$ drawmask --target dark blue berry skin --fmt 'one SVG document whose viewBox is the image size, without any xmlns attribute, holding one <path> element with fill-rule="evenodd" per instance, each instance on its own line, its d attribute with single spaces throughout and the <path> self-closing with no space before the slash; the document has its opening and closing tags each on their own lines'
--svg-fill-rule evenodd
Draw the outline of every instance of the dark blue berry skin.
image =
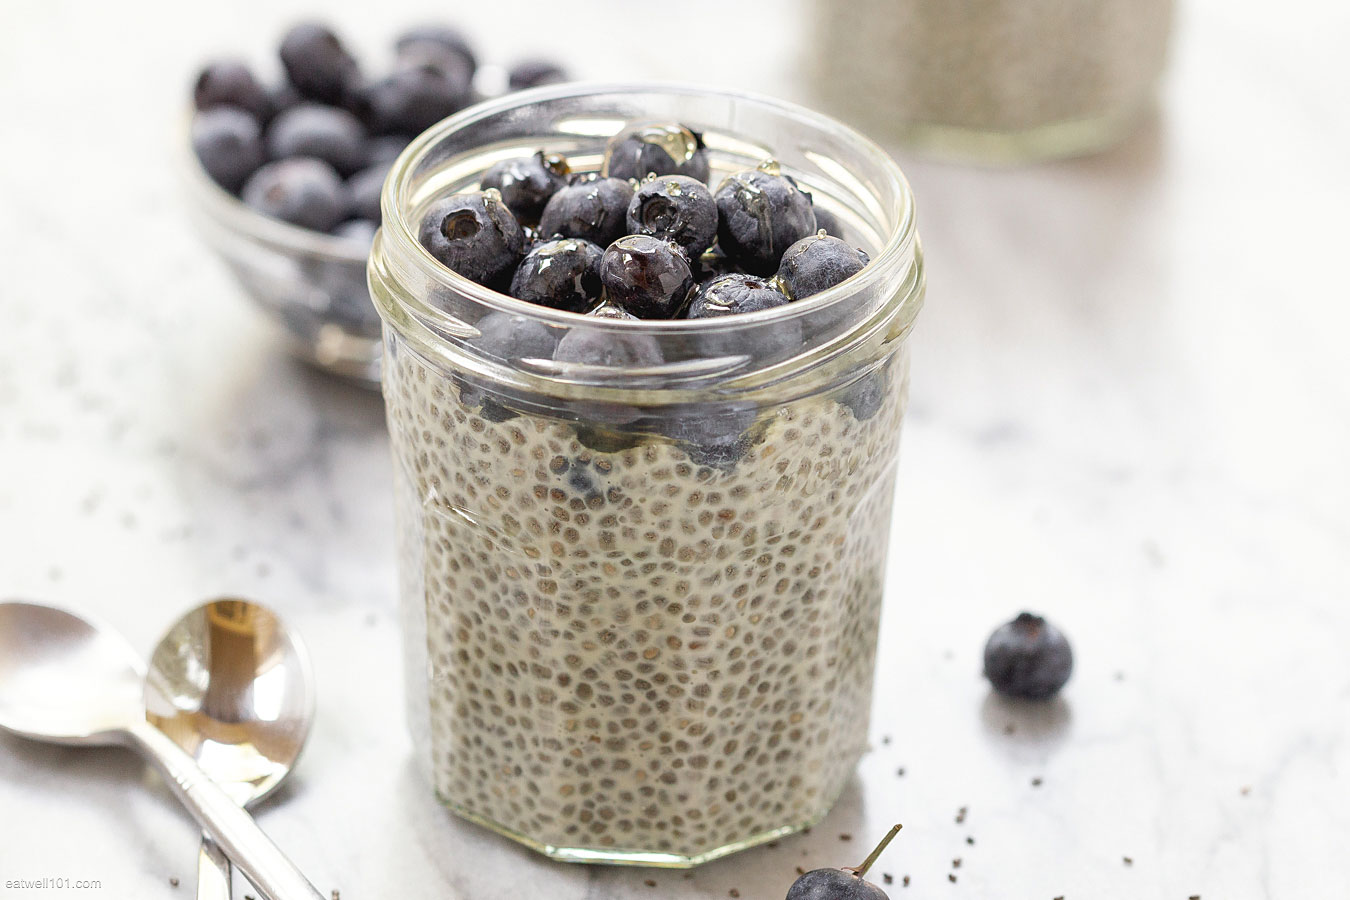
<svg viewBox="0 0 1350 900">
<path fill-rule="evenodd" d="M 248 66 L 238 60 L 218 60 L 202 68 L 194 85 L 193 95 L 195 108 L 201 110 L 222 106 L 230 106 L 245 110 L 261 123 L 266 121 L 270 115 L 271 103 L 267 92 L 257 80 Z"/>
<path fill-rule="evenodd" d="M 572 328 L 559 342 L 553 357 L 556 361 L 608 367 L 648 367 L 661 365 L 664 360 L 659 345 L 651 335 L 603 332 L 583 327 Z M 635 316 L 606 304 L 589 314 L 596 318 L 636 320 Z"/>
<path fill-rule="evenodd" d="M 533 59 L 520 61 L 509 70 L 508 83 L 510 90 L 516 91 L 549 84 L 564 82 L 570 79 L 568 74 L 562 67 L 548 60 Z"/>
<path fill-rule="evenodd" d="M 287 80 L 282 80 L 279 84 L 268 90 L 268 110 L 269 116 L 268 121 L 285 111 L 296 106 L 309 101 Z"/>
<path fill-rule="evenodd" d="M 514 271 L 523 253 L 524 233 L 495 190 L 455 194 L 432 204 L 419 229 L 419 241 L 442 264 L 477 283 L 496 288 L 502 287 Z"/>
<path fill-rule="evenodd" d="M 329 164 L 317 159 L 298 157 L 268 163 L 251 176 L 244 186 L 242 196 L 245 203 L 263 214 L 301 227 L 323 232 L 331 231 L 346 217 L 347 203 L 342 182 L 335 170 Z"/>
<path fill-rule="evenodd" d="M 509 291 L 514 298 L 556 309 L 583 313 L 593 307 L 600 297 L 602 289 L 599 268 L 604 252 L 599 246 L 580 239 L 564 238 L 538 244 L 528 252 L 516 271 Z"/>
<path fill-rule="evenodd" d="M 467 65 L 471 77 L 476 70 L 478 62 L 471 45 L 462 32 L 452 27 L 432 24 L 410 29 L 399 36 L 395 44 L 396 53 L 403 54 L 411 50 L 430 46 L 438 48 L 441 52 L 452 53 L 460 57 Z"/>
<path fill-rule="evenodd" d="M 838 238 L 816 234 L 797 241 L 784 252 L 778 271 L 778 279 L 794 299 L 801 299 L 818 293 L 836 285 L 862 270 L 871 261 L 865 252 L 846 243 Z"/>
<path fill-rule="evenodd" d="M 368 220 L 377 223 L 381 221 L 381 194 L 383 185 L 388 173 L 389 165 L 373 165 L 357 172 L 347 179 L 346 184 L 349 206 L 349 215 L 355 218 Z"/>
<path fill-rule="evenodd" d="M 716 191 L 715 196 L 720 216 L 718 243 L 723 252 L 737 259 L 746 271 L 770 275 L 777 269 L 783 254 L 792 244 L 817 231 L 811 196 L 800 190 L 790 176 L 776 175 L 757 169 L 743 171 L 726 178 Z"/>
<path fill-rule="evenodd" d="M 824 230 L 827 235 L 838 238 L 844 238 L 842 225 L 835 214 L 819 206 L 813 205 L 816 220 L 817 230 Z"/>
<path fill-rule="evenodd" d="M 246 111 L 228 106 L 219 106 L 195 113 L 191 127 L 191 141 L 195 152 L 204 169 L 217 184 L 233 193 L 237 193 L 245 182 L 267 159 L 258 122 Z"/>
<path fill-rule="evenodd" d="M 835 868 L 823 868 L 809 871 L 798 878 L 789 889 L 785 900 L 889 900 L 888 896 L 880 887 L 850 872 Z"/>
<path fill-rule="evenodd" d="M 628 233 L 649 235 L 678 244 L 692 260 L 710 248 L 716 237 L 718 222 L 718 209 L 711 192 L 703 182 L 683 175 L 664 175 L 640 184 L 629 204 L 626 221 Z"/>
<path fill-rule="evenodd" d="M 370 166 L 383 165 L 388 169 L 412 140 L 404 135 L 394 135 L 383 135 L 371 138 L 367 145 L 367 156 Z"/>
<path fill-rule="evenodd" d="M 684 175 L 706 183 L 710 174 L 707 152 L 700 134 L 684 126 L 671 123 L 654 123 L 634 126 L 614 136 L 607 144 L 601 171 L 606 176 L 641 181 L 651 174 L 658 176 L 675 174 Z"/>
<path fill-rule="evenodd" d="M 424 48 L 414 48 L 400 56 L 395 71 L 363 89 L 363 100 L 371 131 L 382 134 L 418 134 L 470 103 L 472 71 L 464 61 L 456 56 L 426 52 Z"/>
<path fill-rule="evenodd" d="M 565 158 L 557 154 L 547 154 L 542 150 L 536 152 L 533 156 L 501 161 L 490 167 L 481 179 L 481 188 L 496 188 L 505 202 L 519 220 L 537 222 L 550 198 L 569 183 L 570 169 Z"/>
<path fill-rule="evenodd" d="M 314 22 L 305 22 L 293 26 L 283 38 L 280 48 L 280 57 L 288 78 L 300 93 L 308 98 L 332 105 L 338 105 L 359 80 L 359 71 L 356 61 L 333 32 L 325 26 Z"/>
<path fill-rule="evenodd" d="M 789 299 L 772 282 L 756 276 L 733 273 L 714 277 L 698 285 L 692 294 L 686 316 L 691 319 L 714 318 L 775 308 L 790 303 Z M 802 341 L 802 327 L 799 321 L 785 321 L 774 326 L 773 332 L 757 340 L 756 349 L 759 358 L 785 357 L 800 348 Z M 701 348 L 710 356 L 727 355 L 744 351 L 744 341 L 737 342 L 728 336 L 710 334 L 701 339 Z"/>
<path fill-rule="evenodd" d="M 600 178 L 575 182 L 559 189 L 548 201 L 541 216 L 538 232 L 545 239 L 557 236 L 580 238 L 604 247 L 625 234 L 627 209 L 633 195 L 633 186 L 622 179 Z"/>
<path fill-rule="evenodd" d="M 631 314 L 647 319 L 675 317 L 685 302 L 694 283 L 688 260 L 679 247 L 667 241 L 644 235 L 629 235 L 614 242 L 605 250 L 600 267 L 601 280 L 609 300 Z"/>
<path fill-rule="evenodd" d="M 695 464 L 728 470 L 734 467 L 750 445 L 749 429 L 753 426 L 756 416 L 753 404 L 730 404 L 718 409 L 711 409 L 705 404 L 685 408 L 675 407 L 662 410 L 660 414 L 650 417 L 650 428 L 679 443 Z"/>
<path fill-rule="evenodd" d="M 1001 626 L 992 633 L 984 649 L 984 674 L 998 694 L 1032 700 L 1046 700 L 1056 695 L 1069 679 L 1073 668 L 1073 655 L 1068 641 L 1058 629 L 1041 617 L 1023 612 L 1010 622 Z"/>
<path fill-rule="evenodd" d="M 558 342 L 554 332 L 542 323 L 524 317 L 494 312 L 484 316 L 476 325 L 479 334 L 469 341 L 478 351 L 504 360 L 521 359 L 550 359 Z M 460 401 L 470 407 L 480 407 L 480 415 L 489 421 L 500 422 L 516 417 L 517 413 L 506 408 L 490 394 L 477 386 L 465 381 L 460 384 Z"/>
<path fill-rule="evenodd" d="M 344 176 L 352 174 L 366 165 L 368 158 L 365 128 L 354 115 L 343 109 L 312 103 L 303 103 L 276 116 L 268 127 L 266 134 L 267 149 L 271 158 L 312 157 L 325 160 Z"/>
<path fill-rule="evenodd" d="M 875 416 L 883 404 L 890 385 L 890 378 L 886 367 L 868 373 L 842 391 L 839 400 L 854 416 L 859 421 L 865 421 Z"/>
</svg>

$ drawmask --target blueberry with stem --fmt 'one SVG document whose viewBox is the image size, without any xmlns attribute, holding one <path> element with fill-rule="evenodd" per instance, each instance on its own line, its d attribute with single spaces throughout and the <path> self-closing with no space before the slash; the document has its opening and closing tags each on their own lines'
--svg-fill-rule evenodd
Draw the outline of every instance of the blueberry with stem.
<svg viewBox="0 0 1350 900">
<path fill-rule="evenodd" d="M 849 868 L 824 868 L 808 871 L 797 879 L 787 892 L 786 900 L 889 900 L 888 895 L 874 883 L 865 880 L 865 874 L 901 829 L 902 825 L 896 824 L 858 867 Z"/>
</svg>

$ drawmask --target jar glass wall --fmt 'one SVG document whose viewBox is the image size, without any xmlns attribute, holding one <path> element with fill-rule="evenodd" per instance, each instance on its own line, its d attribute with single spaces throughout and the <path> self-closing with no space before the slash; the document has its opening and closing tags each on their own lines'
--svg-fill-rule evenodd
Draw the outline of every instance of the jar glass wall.
<svg viewBox="0 0 1350 900">
<path fill-rule="evenodd" d="M 749 96 L 695 89 L 570 85 L 533 90 L 462 113 L 422 136 L 405 152 L 385 188 L 383 229 L 371 258 L 371 291 L 385 324 L 383 377 L 395 468 L 410 719 L 417 754 L 440 799 L 456 812 L 555 857 L 569 861 L 689 866 L 807 826 L 828 811 L 865 747 L 899 432 L 909 384 L 906 339 L 922 300 L 923 273 L 910 190 L 890 158 L 854 132 L 798 107 Z M 681 122 L 704 134 L 716 180 L 772 157 L 838 219 L 847 239 L 873 254 L 870 266 L 837 287 L 777 309 L 719 319 L 634 322 L 596 319 L 527 304 L 477 285 L 438 265 L 415 240 L 418 217 L 434 197 L 473 187 L 492 162 L 545 149 L 567 155 L 575 170 L 598 166 L 606 138 L 633 120 Z M 650 365 L 614 368 L 487 352 L 475 342 L 487 316 L 522 318 L 559 336 L 585 329 L 597 340 L 643 342 Z"/>
</svg>

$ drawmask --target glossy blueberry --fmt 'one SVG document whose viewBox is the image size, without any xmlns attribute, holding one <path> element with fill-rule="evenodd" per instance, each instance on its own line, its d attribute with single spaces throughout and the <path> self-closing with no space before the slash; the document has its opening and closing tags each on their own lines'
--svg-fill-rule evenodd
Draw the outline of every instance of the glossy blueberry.
<svg viewBox="0 0 1350 900">
<path fill-rule="evenodd" d="M 836 868 L 822 868 L 809 871 L 798 878 L 789 889 L 785 900 L 889 900 L 888 896 L 881 888 L 869 881 L 850 872 Z"/>
<path fill-rule="evenodd" d="M 732 273 L 714 277 L 698 285 L 691 295 L 686 317 L 690 319 L 714 318 L 775 308 L 790 303 L 789 299 L 771 281 L 755 276 L 738 273 Z M 771 330 L 757 337 L 754 347 L 758 358 L 786 357 L 800 348 L 802 341 L 802 327 L 799 321 L 790 320 L 774 324 Z M 746 342 L 727 335 L 709 333 L 701 338 L 700 347 L 709 356 L 731 355 L 746 352 Z"/>
<path fill-rule="evenodd" d="M 658 176 L 675 174 L 684 175 L 706 183 L 709 177 L 709 166 L 707 152 L 700 134 L 682 125 L 671 123 L 649 123 L 630 127 L 611 138 L 607 144 L 601 170 L 607 176 L 640 181 L 652 173 Z"/>
<path fill-rule="evenodd" d="M 1073 669 L 1073 655 L 1068 641 L 1058 628 L 1039 616 L 1024 611 L 1013 620 L 997 628 L 990 636 L 984 650 L 984 674 L 998 694 L 1034 700 L 1044 700 L 1054 696 L 1068 681 Z"/>
<path fill-rule="evenodd" d="M 498 288 L 513 272 L 523 252 L 524 235 L 520 226 L 495 190 L 452 195 L 435 202 L 421 223 L 418 239 L 438 261 L 467 278 L 484 285 Z"/>
<path fill-rule="evenodd" d="M 471 98 L 472 69 L 460 58 L 415 47 L 401 55 L 393 72 L 365 88 L 363 97 L 371 130 L 383 134 L 417 134 L 467 105 Z"/>
<path fill-rule="evenodd" d="M 372 165 L 353 174 L 346 182 L 350 216 L 378 223 L 381 219 L 381 192 L 389 169 L 388 165 Z"/>
<path fill-rule="evenodd" d="M 614 242 L 605 250 L 600 267 L 601 280 L 609 300 L 626 311 L 641 318 L 673 318 L 683 305 L 694 283 L 687 257 L 679 247 L 667 241 L 645 235 L 628 235 Z"/>
<path fill-rule="evenodd" d="M 478 335 L 468 341 L 479 351 L 502 360 L 529 359 L 550 359 L 558 342 L 553 331 L 540 322 L 524 317 L 495 312 L 486 315 L 477 322 Z M 517 413 L 503 406 L 496 395 L 469 381 L 460 381 L 460 400 L 467 407 L 480 407 L 480 415 L 489 421 L 500 422 L 516 417 Z"/>
<path fill-rule="evenodd" d="M 336 171 L 327 163 L 314 158 L 298 157 L 271 162 L 262 167 L 247 180 L 242 192 L 242 198 L 247 205 L 271 217 L 313 230 L 326 232 L 332 230 L 345 218 L 347 203 L 342 183 Z"/>
<path fill-rule="evenodd" d="M 322 159 L 344 175 L 350 175 L 364 166 L 368 160 L 365 129 L 357 118 L 346 110 L 314 103 L 303 103 L 277 115 L 268 127 L 266 134 L 267 149 L 271 158 L 310 157 Z"/>
<path fill-rule="evenodd" d="M 529 251 L 517 269 L 511 283 L 510 294 L 519 299 L 556 309 L 583 312 L 594 306 L 602 291 L 599 270 L 604 251 L 598 246 L 582 239 L 566 238 L 541 243 Z"/>
<path fill-rule="evenodd" d="M 692 260 L 709 248 L 717 237 L 718 209 L 711 192 L 703 182 L 683 175 L 664 175 L 640 184 L 629 204 L 626 221 L 629 233 L 649 235 L 678 244 Z"/>
<path fill-rule="evenodd" d="M 237 193 L 243 184 L 267 159 L 258 123 L 248 112 L 229 106 L 219 106 L 195 113 L 191 127 L 191 141 L 195 152 L 203 167 L 213 180 L 226 190 Z"/>
<path fill-rule="evenodd" d="M 784 251 L 794 243 L 817 231 L 810 195 L 800 190 L 792 178 L 759 169 L 741 171 L 725 179 L 716 191 L 715 196 L 720 216 L 718 242 L 723 252 L 737 259 L 747 271 L 771 275 L 777 268 Z"/>
<path fill-rule="evenodd" d="M 315 22 L 303 22 L 292 27 L 283 38 L 280 48 L 280 57 L 288 78 L 301 94 L 313 100 L 336 105 L 357 82 L 359 73 L 356 61 L 330 28 Z"/>
<path fill-rule="evenodd" d="M 626 220 L 627 208 L 633 195 L 633 186 L 621 179 L 600 178 L 575 182 L 557 190 L 546 204 L 541 216 L 538 231 L 544 239 L 556 236 L 580 238 L 605 247 L 626 233 Z"/>
<path fill-rule="evenodd" d="M 482 189 L 495 188 L 500 192 L 505 203 L 520 220 L 538 221 L 550 198 L 569 183 L 570 168 L 565 158 L 558 154 L 548 154 L 541 150 L 531 156 L 500 161 L 491 166 L 480 180 Z"/>
<path fill-rule="evenodd" d="M 804 238 L 791 245 L 784 253 L 778 269 L 778 278 L 793 299 L 802 299 L 832 287 L 862 270 L 869 261 L 868 255 L 860 249 L 851 246 L 838 238 L 818 233 Z"/>
<path fill-rule="evenodd" d="M 611 367 L 648 367 L 660 365 L 664 359 L 658 343 L 651 335 L 597 330 L 584 327 L 574 327 L 559 341 L 553 359 L 562 362 Z M 623 321 L 637 321 L 636 317 L 611 305 L 603 305 L 587 315 L 599 319 L 611 319 Z"/>
<path fill-rule="evenodd" d="M 458 56 L 467 64 L 470 76 L 476 71 L 478 62 L 471 45 L 462 32 L 452 27 L 441 25 L 429 24 L 410 29 L 399 36 L 395 44 L 396 52 L 400 54 L 421 48 L 434 47 L 445 53 L 452 53 Z"/>
<path fill-rule="evenodd" d="M 743 455 L 751 442 L 748 432 L 756 418 L 754 406 L 749 404 L 728 404 L 720 408 L 710 408 L 705 403 L 696 406 L 668 408 L 651 417 L 651 428 L 679 443 L 695 464 L 730 470 Z"/>
<path fill-rule="evenodd" d="M 543 59 L 522 60 L 510 68 L 508 76 L 508 83 L 510 90 L 515 91 L 539 86 L 567 81 L 569 77 L 566 71 L 554 62 Z"/>
<path fill-rule="evenodd" d="M 267 92 L 256 79 L 248 66 L 237 60 L 228 59 L 213 62 L 202 69 L 194 85 L 193 95 L 195 108 L 201 110 L 222 106 L 231 106 L 248 111 L 258 122 L 264 122 L 270 114 L 271 104 Z"/>
<path fill-rule="evenodd" d="M 839 401 L 850 410 L 858 421 L 865 421 L 875 416 L 883 404 L 890 384 L 888 368 L 884 367 L 872 371 L 844 389 L 839 396 Z"/>
</svg>

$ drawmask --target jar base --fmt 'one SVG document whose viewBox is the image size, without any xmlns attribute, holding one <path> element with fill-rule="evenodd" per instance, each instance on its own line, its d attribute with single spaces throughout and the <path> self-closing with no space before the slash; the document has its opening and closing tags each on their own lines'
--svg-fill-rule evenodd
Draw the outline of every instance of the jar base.
<svg viewBox="0 0 1350 900">
<path fill-rule="evenodd" d="M 1156 104 L 1151 100 L 1134 107 L 1104 115 L 1012 131 L 997 131 L 934 123 L 910 123 L 902 126 L 896 138 L 903 147 L 921 155 L 944 160 L 993 165 L 1013 165 L 1087 156 L 1106 150 L 1122 141 L 1155 111 Z"/>
<path fill-rule="evenodd" d="M 842 788 L 817 815 L 805 820 L 760 832 L 742 840 L 693 855 L 608 848 L 558 846 L 539 841 L 456 804 L 437 792 L 436 797 L 441 804 L 457 816 L 511 840 L 554 860 L 567 863 L 677 869 L 690 869 L 744 850 L 765 844 L 812 827 L 822 820 L 836 803 Z"/>
</svg>

